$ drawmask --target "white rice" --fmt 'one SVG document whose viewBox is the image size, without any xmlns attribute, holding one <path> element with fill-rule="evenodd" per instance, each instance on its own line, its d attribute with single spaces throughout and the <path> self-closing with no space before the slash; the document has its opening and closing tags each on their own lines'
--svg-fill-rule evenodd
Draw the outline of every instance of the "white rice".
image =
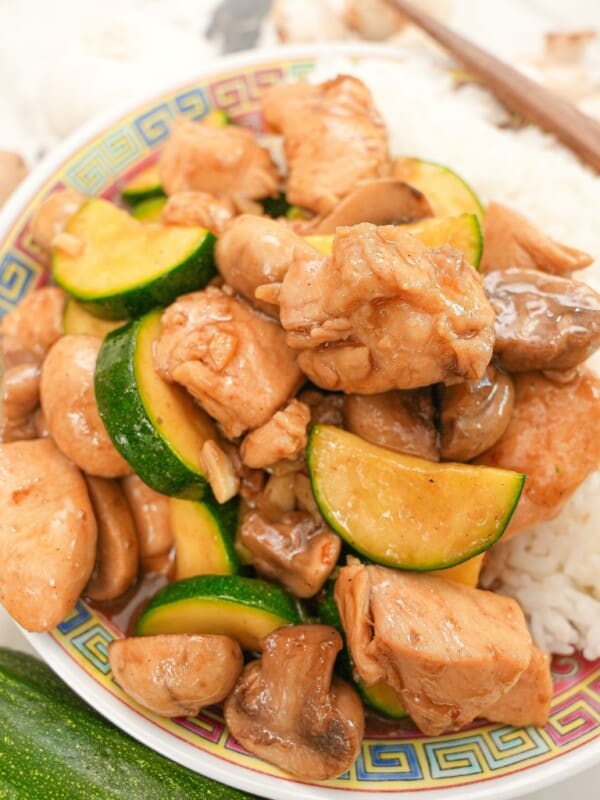
<svg viewBox="0 0 600 800">
<path fill-rule="evenodd" d="M 597 262 L 580 277 L 600 291 L 600 179 L 553 139 L 533 126 L 517 131 L 498 128 L 497 123 L 506 118 L 506 113 L 486 91 L 472 85 L 453 92 L 453 82 L 441 60 L 436 66 L 429 57 L 410 56 L 401 65 L 384 61 L 356 64 L 344 59 L 327 59 L 312 78 L 315 82 L 342 72 L 355 74 L 367 83 L 391 133 L 391 147 L 393 155 L 414 155 L 450 166 L 468 181 L 485 204 L 493 198 L 518 209 L 548 233 L 562 242 L 589 251 Z M 566 654 L 578 649 L 589 659 L 600 658 L 600 473 L 596 472 L 580 488 L 557 518 L 494 548 L 483 576 L 483 583 L 518 599 L 527 617 L 536 643 L 552 652 Z"/>
</svg>

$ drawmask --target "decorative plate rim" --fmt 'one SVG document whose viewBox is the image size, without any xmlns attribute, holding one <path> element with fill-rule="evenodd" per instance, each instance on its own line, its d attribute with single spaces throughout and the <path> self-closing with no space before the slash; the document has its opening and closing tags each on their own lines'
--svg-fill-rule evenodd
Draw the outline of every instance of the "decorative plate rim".
<svg viewBox="0 0 600 800">
<path fill-rule="evenodd" d="M 69 685 L 101 713 L 131 735 L 170 758 L 208 776 L 236 788 L 283 800 L 329 800 L 358 797 L 362 794 L 374 800 L 389 800 L 391 791 L 307 784 L 285 777 L 259 772 L 211 753 L 199 750 L 190 743 L 176 738 L 109 691 L 69 653 L 56 634 L 34 634 L 22 632 L 40 655 Z M 237 69 L 257 67 L 263 64 L 310 61 L 333 56 L 362 59 L 382 59 L 401 60 L 406 52 L 400 48 L 358 43 L 320 44 L 266 48 L 260 51 L 250 51 L 213 60 L 196 71 L 187 80 L 165 85 L 144 94 L 96 117 L 71 135 L 39 164 L 9 200 L 0 214 L 0 252 L 5 240 L 26 216 L 30 202 L 65 164 L 110 127 L 147 105 L 172 96 L 189 85 Z M 514 797 L 564 779 L 600 761 L 600 729 L 592 739 L 564 753 L 559 752 L 539 764 L 520 767 L 509 773 L 498 775 L 491 773 L 472 783 L 437 787 L 426 786 L 412 790 L 405 790 L 406 782 L 399 784 L 399 793 L 408 800 L 426 794 L 427 798 L 457 798 L 473 800 Z"/>
</svg>

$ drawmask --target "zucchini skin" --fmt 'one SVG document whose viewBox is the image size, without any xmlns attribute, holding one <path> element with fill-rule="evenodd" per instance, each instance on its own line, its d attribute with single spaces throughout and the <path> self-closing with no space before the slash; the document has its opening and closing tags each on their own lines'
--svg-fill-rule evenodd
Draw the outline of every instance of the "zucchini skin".
<svg viewBox="0 0 600 800">
<path fill-rule="evenodd" d="M 214 258 L 214 250 L 216 239 L 213 234 L 207 231 L 205 237 L 199 247 L 182 262 L 170 270 L 145 284 L 109 295 L 91 299 L 75 292 L 67 283 L 63 283 L 63 288 L 80 302 L 82 307 L 90 313 L 103 319 L 120 320 L 139 316 L 157 307 L 166 307 L 179 296 L 203 288 L 216 273 Z M 54 275 L 56 282 L 61 284 L 61 277 Z"/>
<path fill-rule="evenodd" d="M 157 432 L 145 407 L 138 389 L 135 368 L 135 359 L 139 330 L 147 317 L 142 317 L 113 332 L 106 337 L 97 358 L 95 374 L 95 393 L 100 416 L 113 443 L 118 451 L 144 482 L 156 491 L 168 495 L 197 500 L 214 498 L 206 479 L 188 469 L 172 451 L 167 441 Z M 135 420 L 135 426 L 131 426 L 131 420 Z"/>
<path fill-rule="evenodd" d="M 32 656 L 0 647 L 0 796 L 9 800 L 99 800 L 171 800 L 182 797 L 197 798 L 204 800 L 259 800 L 255 796 L 228 787 L 193 772 L 151 750 L 113 726 L 76 695 L 44 664 Z"/>
</svg>

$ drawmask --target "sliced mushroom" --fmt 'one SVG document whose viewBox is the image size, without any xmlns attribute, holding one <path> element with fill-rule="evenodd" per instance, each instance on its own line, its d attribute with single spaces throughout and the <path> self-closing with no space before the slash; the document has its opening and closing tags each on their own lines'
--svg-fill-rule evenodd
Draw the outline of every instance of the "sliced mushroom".
<svg viewBox="0 0 600 800">
<path fill-rule="evenodd" d="M 291 511 L 283 514 L 277 522 L 272 522 L 256 511 L 252 511 L 244 517 L 240 533 L 241 541 L 253 557 L 253 565 L 260 574 L 282 585 L 298 597 L 307 598 L 315 595 L 322 587 L 336 565 L 340 553 L 341 543 L 339 537 L 320 519 L 305 511 Z"/>
<path fill-rule="evenodd" d="M 480 267 L 482 272 L 515 268 L 528 270 L 537 269 L 547 273 L 560 275 L 584 268 L 592 264 L 592 259 L 587 253 L 561 244 L 553 240 L 538 229 L 524 217 L 516 212 L 498 203 L 489 203 L 484 225 L 484 239 L 485 245 Z"/>
<path fill-rule="evenodd" d="M 108 478 L 121 477 L 131 473 L 131 469 L 115 448 L 104 427 L 99 415 L 94 392 L 94 374 L 96 359 L 101 343 L 100 338 L 83 335 L 68 335 L 61 338 L 50 350 L 43 365 L 40 392 L 41 403 L 50 433 L 60 450 L 88 474 Z"/>
<path fill-rule="evenodd" d="M 220 702 L 231 692 L 242 670 L 243 658 L 239 644 L 228 636 L 172 634 L 119 639 L 110 643 L 108 651 L 110 664 L 117 682 L 123 690 L 141 705 L 155 713 L 170 717 L 195 716 L 201 708 Z"/>
<path fill-rule="evenodd" d="M 298 395 L 298 399 L 309 407 L 311 413 L 310 426 L 318 424 L 325 424 L 334 425 L 338 427 L 344 427 L 343 407 L 344 403 L 345 395 L 336 393 L 324 393 L 311 388 L 303 391 Z"/>
<path fill-rule="evenodd" d="M 137 475 L 133 474 L 122 480 L 122 486 L 131 510 L 137 531 L 140 558 L 144 559 L 162 555 L 169 552 L 174 542 L 173 534 L 170 523 L 170 502 L 169 497 L 156 492 L 145 484 Z"/>
<path fill-rule="evenodd" d="M 514 389 L 512 381 L 507 374 L 490 365 L 483 378 L 449 386 L 442 386 L 440 392 L 440 453 L 443 460 L 468 461 L 484 452 L 498 441 L 507 428 L 511 418 L 514 402 Z"/>
<path fill-rule="evenodd" d="M 503 367 L 510 372 L 523 372 L 535 370 L 567 370 L 583 362 L 600 344 L 600 295 L 587 285 L 568 278 L 548 275 L 532 269 L 507 269 L 490 272 L 484 278 L 485 291 L 496 314 L 494 349 Z"/>
<path fill-rule="evenodd" d="M 139 554 L 137 535 L 133 519 L 123 491 L 116 481 L 86 476 L 86 483 L 96 518 L 98 529 L 97 553 L 94 571 L 83 593 L 92 600 L 107 601 L 120 597 L 136 579 L 138 570 Z"/>
<path fill-rule="evenodd" d="M 359 752 L 364 731 L 364 711 L 359 697 L 351 687 L 333 676 L 335 659 L 342 646 L 342 638 L 334 628 L 321 625 L 303 625 L 278 629 L 264 639 L 262 658 L 247 665 L 234 691 L 225 702 L 225 719 L 232 734 L 248 751 L 305 780 L 326 780 L 343 774 L 353 763 Z"/>
<path fill-rule="evenodd" d="M 37 208 L 32 217 L 31 224 L 32 239 L 44 250 L 50 253 L 54 239 L 62 233 L 67 223 L 84 202 L 85 197 L 75 190 L 70 188 L 65 188 L 54 192 Z"/>
<path fill-rule="evenodd" d="M 61 453 L 49 438 L 0 444 L 0 600 L 18 623 L 28 630 L 38 632 L 51 630 L 72 610 L 89 578 L 94 565 L 97 531 L 95 519 L 84 481 L 78 469 Z"/>
<path fill-rule="evenodd" d="M 434 408 L 430 388 L 411 391 L 395 391 L 371 395 L 345 395 L 344 400 L 344 417 L 347 429 L 370 442 L 395 451 L 413 455 L 433 461 L 439 461 L 437 441 L 437 433 L 434 422 Z"/>
<path fill-rule="evenodd" d="M 306 229 L 315 234 L 334 234 L 337 227 L 355 225 L 365 221 L 380 226 L 416 221 L 433 215 L 432 209 L 425 195 L 414 187 L 396 178 L 383 178 L 359 184 L 354 191 L 345 197 L 326 217 L 318 219 Z"/>
</svg>

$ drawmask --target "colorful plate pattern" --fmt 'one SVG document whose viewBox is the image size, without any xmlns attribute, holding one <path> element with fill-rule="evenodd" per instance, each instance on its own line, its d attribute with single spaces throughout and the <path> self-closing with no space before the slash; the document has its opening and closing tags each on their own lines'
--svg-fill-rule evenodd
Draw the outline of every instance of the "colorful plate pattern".
<svg viewBox="0 0 600 800">
<path fill-rule="evenodd" d="M 505 796 L 545 784 L 560 774 L 547 763 L 561 757 L 568 772 L 600 760 L 600 660 L 591 664 L 578 655 L 554 659 L 555 691 L 550 721 L 544 729 L 481 724 L 457 734 L 428 738 L 409 728 L 390 731 L 374 728 L 352 770 L 318 789 L 292 781 L 280 771 L 245 752 L 230 736 L 218 710 L 209 710 L 193 719 L 167 720 L 144 711 L 122 693 L 113 680 L 107 658 L 107 644 L 121 633 L 103 616 L 81 603 L 50 636 L 29 636 L 35 648 L 89 700 L 92 678 L 101 689 L 93 692 L 92 703 L 135 736 L 194 769 L 234 785 L 274 797 L 336 797 L 366 793 L 374 797 L 425 790 L 425 794 L 461 797 Z M 123 182 L 154 161 L 176 115 L 200 119 L 216 106 L 226 111 L 235 121 L 260 131 L 262 122 L 259 107 L 260 92 L 272 84 L 304 78 L 315 66 L 315 49 L 269 57 L 253 55 L 221 61 L 222 70 L 212 69 L 208 76 L 160 96 L 107 123 L 90 127 L 62 150 L 69 154 L 40 180 L 28 182 L 3 217 L 10 225 L 0 244 L 0 317 L 17 304 L 24 295 L 47 281 L 47 262 L 30 238 L 28 223 L 31 213 L 43 198 L 61 186 L 69 185 L 83 193 L 117 199 Z M 380 49 L 354 45 L 337 50 L 342 56 L 398 58 Z M 546 764 L 545 771 L 532 770 L 531 779 L 508 783 L 497 779 Z M 564 756 L 582 748 L 581 757 L 567 762 Z M 127 707 L 115 716 L 114 698 Z M 194 759 L 184 742 L 198 752 Z M 87 676 L 80 686 L 78 670 Z M 482 786 L 492 781 L 498 791 Z M 152 732 L 157 729 L 163 732 L 158 738 Z"/>
</svg>

